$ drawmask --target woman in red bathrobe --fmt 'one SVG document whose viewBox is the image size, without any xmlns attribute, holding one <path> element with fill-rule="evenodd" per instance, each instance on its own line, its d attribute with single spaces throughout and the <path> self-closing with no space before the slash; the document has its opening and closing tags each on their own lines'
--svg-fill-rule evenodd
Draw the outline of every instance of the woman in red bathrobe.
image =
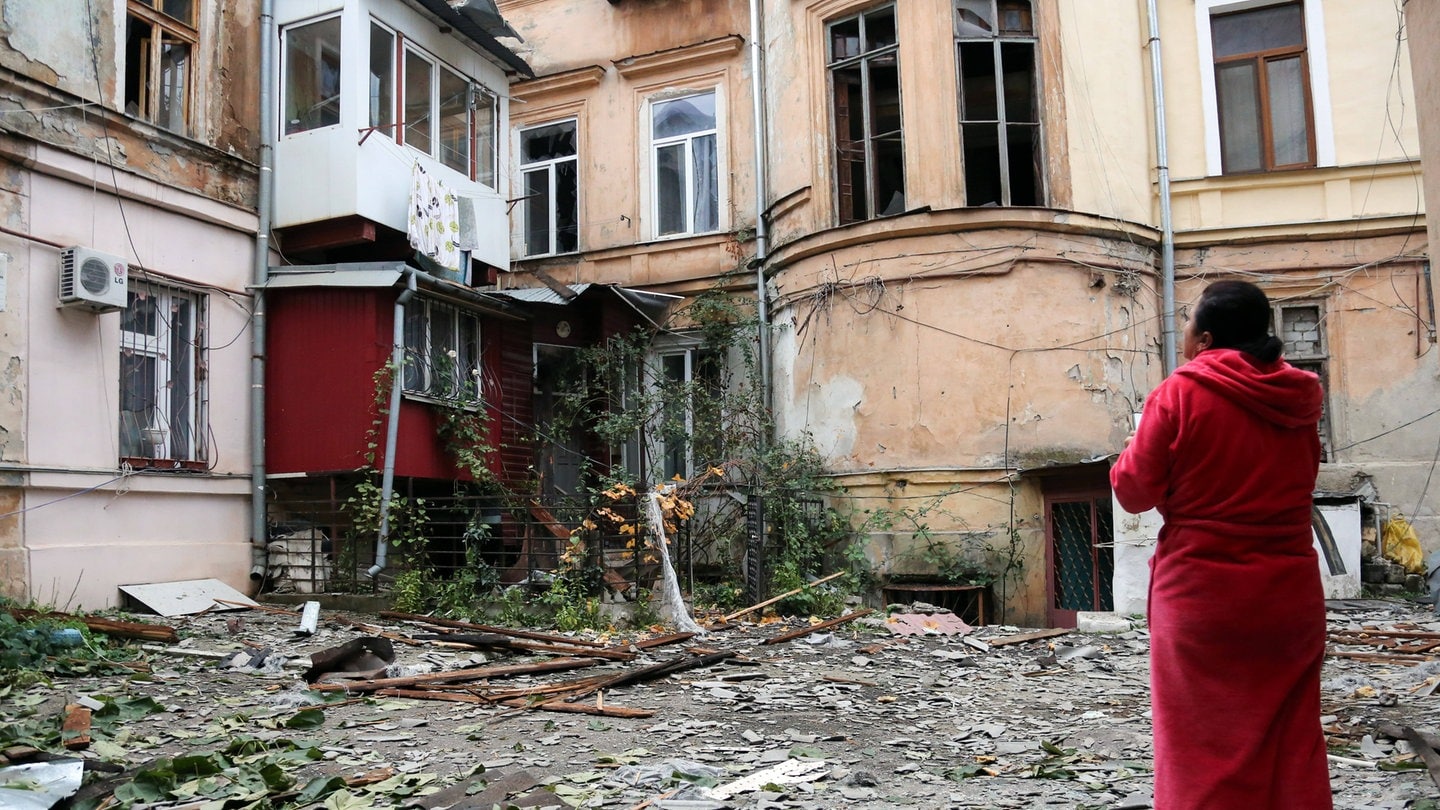
<svg viewBox="0 0 1440 810">
<path fill-rule="evenodd" d="M 1325 646 L 1325 607 L 1311 528 L 1312 495 L 1321 454 L 1317 430 L 1322 397 L 1317 375 L 1293 368 L 1280 358 L 1281 342 L 1268 334 L 1271 309 L 1265 294 L 1251 283 L 1224 281 L 1206 287 L 1183 334 L 1185 363 L 1148 396 L 1138 429 L 1111 470 L 1111 484 L 1120 505 L 1133 514 L 1157 507 L 1165 520 L 1151 564 L 1149 609 L 1156 810 L 1329 810 L 1332 805 L 1320 712 L 1319 677 Z"/>
</svg>

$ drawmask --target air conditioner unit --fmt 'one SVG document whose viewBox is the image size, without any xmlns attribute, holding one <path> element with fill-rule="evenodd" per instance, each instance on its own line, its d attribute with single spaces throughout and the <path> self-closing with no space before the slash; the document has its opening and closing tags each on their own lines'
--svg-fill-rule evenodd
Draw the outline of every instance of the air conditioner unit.
<svg viewBox="0 0 1440 810">
<path fill-rule="evenodd" d="M 123 258 L 83 247 L 64 248 L 61 252 L 61 267 L 59 281 L 59 299 L 61 306 L 86 308 L 96 311 L 107 311 L 126 308 L 128 301 L 127 276 L 127 263 Z"/>
</svg>

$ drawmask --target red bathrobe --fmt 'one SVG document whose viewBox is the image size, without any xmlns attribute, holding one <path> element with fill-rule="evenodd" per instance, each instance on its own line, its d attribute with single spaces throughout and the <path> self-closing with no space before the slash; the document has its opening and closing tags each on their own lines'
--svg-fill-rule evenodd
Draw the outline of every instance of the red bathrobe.
<svg viewBox="0 0 1440 810">
<path fill-rule="evenodd" d="M 1165 520 L 1151 565 L 1148 619 L 1150 633 L 1156 810 L 1290 810 L 1328 810 L 1332 805 L 1320 711 L 1319 676 L 1325 645 L 1325 607 L 1311 528 L 1311 506 L 1320 453 L 1317 429 L 1322 397 L 1317 376 L 1277 361 L 1266 365 L 1232 349 L 1209 349 L 1196 356 L 1150 393 L 1135 438 L 1111 469 L 1111 483 L 1119 503 L 1133 514 L 1157 507 Z"/>
</svg>

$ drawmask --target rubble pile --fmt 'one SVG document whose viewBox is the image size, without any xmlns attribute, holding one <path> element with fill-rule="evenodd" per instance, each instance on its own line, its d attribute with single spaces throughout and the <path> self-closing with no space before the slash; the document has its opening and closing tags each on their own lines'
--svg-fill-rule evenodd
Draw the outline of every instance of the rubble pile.
<svg viewBox="0 0 1440 810">
<path fill-rule="evenodd" d="M 324 611 L 307 627 L 302 613 L 263 607 L 153 620 L 175 630 L 178 643 L 146 642 L 147 664 L 119 673 L 13 687 L 0 706 L 0 807 L 21 793 L 52 798 L 32 806 L 273 807 L 379 808 L 602 807 L 629 808 L 1141 808 L 1150 806 L 1151 761 L 1146 631 L 1140 618 L 1118 634 L 967 625 L 955 616 L 918 607 L 889 614 L 859 610 L 834 620 L 717 624 L 699 634 L 664 631 L 621 637 L 545 633 L 400 614 L 365 616 Z M 1425 809 L 1440 799 L 1440 623 L 1428 606 L 1388 599 L 1330 602 L 1331 647 L 1322 680 L 1336 807 Z"/>
</svg>

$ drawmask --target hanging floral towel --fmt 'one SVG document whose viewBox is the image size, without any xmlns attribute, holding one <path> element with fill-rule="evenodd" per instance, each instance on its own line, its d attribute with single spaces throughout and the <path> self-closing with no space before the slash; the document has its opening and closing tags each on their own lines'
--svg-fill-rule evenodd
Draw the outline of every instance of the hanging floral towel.
<svg viewBox="0 0 1440 810">
<path fill-rule="evenodd" d="M 460 254 L 457 241 L 460 229 L 456 196 L 439 180 L 431 177 L 417 162 L 412 169 L 412 190 L 408 221 L 408 237 L 411 245 L 440 265 L 458 274 L 460 270 Z"/>
</svg>

